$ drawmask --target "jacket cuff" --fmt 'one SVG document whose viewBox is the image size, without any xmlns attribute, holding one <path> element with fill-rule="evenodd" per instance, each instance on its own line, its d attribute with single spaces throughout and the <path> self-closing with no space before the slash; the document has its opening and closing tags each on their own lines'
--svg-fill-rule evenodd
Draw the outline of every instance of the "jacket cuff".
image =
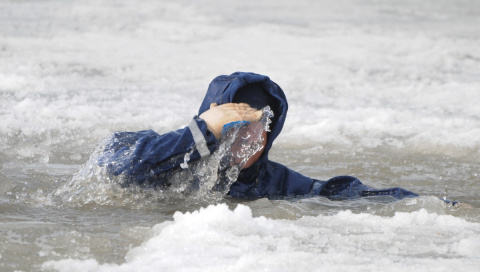
<svg viewBox="0 0 480 272">
<path fill-rule="evenodd" d="M 209 130 L 208 132 L 207 126 L 203 119 L 202 119 L 197 116 L 195 116 L 191 121 L 188 126 L 194 140 L 196 148 L 202 158 L 208 156 L 213 153 L 217 146 L 218 146 L 218 142 L 214 135 Z"/>
<path fill-rule="evenodd" d="M 323 185 L 326 183 L 318 180 L 313 180 L 312 186 L 309 193 L 311 195 L 317 196 L 319 195 L 321 190 L 323 189 Z"/>
</svg>

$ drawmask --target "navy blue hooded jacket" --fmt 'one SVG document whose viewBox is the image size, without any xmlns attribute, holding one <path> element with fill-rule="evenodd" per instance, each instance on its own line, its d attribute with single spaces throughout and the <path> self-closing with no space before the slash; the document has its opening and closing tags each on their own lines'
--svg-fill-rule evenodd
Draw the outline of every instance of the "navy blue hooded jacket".
<svg viewBox="0 0 480 272">
<path fill-rule="evenodd" d="M 370 196 L 387 195 L 400 199 L 406 197 L 413 197 L 419 195 L 400 188 L 393 188 L 378 190 L 367 187 L 354 177 L 348 176 L 339 176 L 326 181 L 322 181 L 310 178 L 292 170 L 281 164 L 268 160 L 268 154 L 274 140 L 280 133 L 284 124 L 288 108 L 286 97 L 281 88 L 266 76 L 250 73 L 237 72 L 229 76 L 225 75 L 219 76 L 212 81 L 198 113 L 187 127 L 161 135 L 151 130 L 135 132 L 120 132 L 114 133 L 105 148 L 104 155 L 99 158 L 98 163 L 107 167 L 108 171 L 114 175 L 124 175 L 124 186 L 134 183 L 140 185 L 158 187 L 168 187 L 168 179 L 175 171 L 180 169 L 180 164 L 184 162 L 184 157 L 187 152 L 193 152 L 190 156 L 190 162 L 210 155 L 218 148 L 219 143 L 213 134 L 208 130 L 205 122 L 198 116 L 209 109 L 211 103 L 223 104 L 233 102 L 238 91 L 242 92 L 246 90 L 263 92 L 269 96 L 272 105 L 270 105 L 275 115 L 270 126 L 266 146 L 260 159 L 250 167 L 241 171 L 236 182 L 231 185 L 229 193 L 232 197 L 249 198 L 256 198 L 267 197 L 272 198 L 304 196 L 324 196 L 334 199 L 344 199 Z"/>
</svg>

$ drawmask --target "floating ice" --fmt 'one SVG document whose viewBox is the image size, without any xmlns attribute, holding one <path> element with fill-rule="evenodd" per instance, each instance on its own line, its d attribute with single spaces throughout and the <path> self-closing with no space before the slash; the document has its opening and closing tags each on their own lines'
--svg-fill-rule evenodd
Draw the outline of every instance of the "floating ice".
<svg viewBox="0 0 480 272">
<path fill-rule="evenodd" d="M 78 260 L 66 259 L 58 261 L 50 261 L 43 264 L 43 268 L 52 268 L 58 271 L 187 271 L 313 271 L 319 270 L 334 271 L 338 270 L 399 271 L 413 270 L 418 271 L 438 271 L 439 266 L 446 271 L 455 270 L 458 266 L 471 272 L 478 268 L 480 230 L 480 225 L 451 216 L 429 213 L 423 209 L 416 212 L 406 213 L 397 213 L 392 217 L 384 217 L 368 214 L 355 214 L 348 210 L 331 216 L 307 216 L 297 220 L 275 220 L 262 217 L 253 217 L 250 208 L 239 204 L 232 212 L 225 204 L 210 206 L 191 213 L 175 213 L 173 222 L 166 222 L 156 225 L 152 230 L 152 237 L 141 245 L 129 251 L 124 264 L 100 264 L 94 260 Z"/>
</svg>

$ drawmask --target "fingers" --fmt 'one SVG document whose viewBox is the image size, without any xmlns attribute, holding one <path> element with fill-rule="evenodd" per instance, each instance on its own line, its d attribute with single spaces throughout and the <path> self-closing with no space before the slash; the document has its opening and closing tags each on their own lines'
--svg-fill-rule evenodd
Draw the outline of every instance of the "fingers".
<svg viewBox="0 0 480 272">
<path fill-rule="evenodd" d="M 246 112 L 244 113 L 257 111 L 257 109 L 250 107 L 248 104 L 244 103 L 228 103 L 218 106 L 223 108 L 226 110 L 231 110 L 236 111 L 240 113 L 244 112 Z"/>
<path fill-rule="evenodd" d="M 244 103 L 228 103 L 220 106 L 221 108 L 222 106 L 224 110 L 231 112 L 230 114 L 230 118 L 235 119 L 234 121 L 245 121 L 254 122 L 259 121 L 263 114 L 263 110 L 258 110 L 249 106 L 248 104 Z"/>
<path fill-rule="evenodd" d="M 252 123 L 260 120 L 263 115 L 263 111 L 251 107 L 245 103 L 230 103 L 224 104 L 217 106 L 218 105 L 215 103 L 210 104 L 210 109 L 202 113 L 200 116 L 206 123 L 209 130 L 214 134 L 217 139 L 219 139 L 221 131 L 224 125 L 232 122 L 241 121 L 247 121 Z"/>
<path fill-rule="evenodd" d="M 257 111 L 249 112 L 244 115 L 244 121 L 255 122 L 259 121 L 261 118 L 263 114 L 263 111 L 261 110 L 255 110 Z"/>
<path fill-rule="evenodd" d="M 260 120 L 262 118 L 263 114 L 263 110 L 257 110 L 254 115 L 255 118 L 254 119 L 255 122 Z"/>
</svg>

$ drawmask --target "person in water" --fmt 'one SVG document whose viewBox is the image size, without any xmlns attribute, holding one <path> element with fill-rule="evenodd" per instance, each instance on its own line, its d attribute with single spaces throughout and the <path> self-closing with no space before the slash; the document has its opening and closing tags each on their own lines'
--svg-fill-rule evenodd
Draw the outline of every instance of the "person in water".
<svg viewBox="0 0 480 272">
<path fill-rule="evenodd" d="M 259 198 L 303 197 L 322 196 L 337 200 L 376 196 L 390 196 L 397 199 L 419 196 L 412 192 L 401 188 L 375 189 L 365 185 L 353 176 L 340 176 L 324 181 L 307 177 L 278 163 L 269 160 L 268 155 L 274 141 L 283 128 L 288 108 L 287 100 L 281 88 L 266 76 L 252 73 L 238 72 L 229 75 L 222 75 L 215 78 L 210 84 L 198 113 L 185 128 L 160 135 L 152 130 L 133 132 L 116 132 L 105 148 L 105 155 L 99 160 L 99 164 L 104 165 L 110 173 L 117 176 L 123 175 L 123 186 L 135 185 L 166 188 L 170 187 L 169 180 L 175 172 L 182 170 L 182 165 L 185 161 L 185 155 L 188 154 L 190 163 L 212 155 L 219 148 L 223 128 L 240 121 L 250 126 L 259 121 L 264 107 L 269 106 L 273 113 L 269 131 L 262 131 L 262 146 L 243 166 L 236 179 L 228 189 L 228 194 L 233 197 L 254 199 Z"/>
</svg>

